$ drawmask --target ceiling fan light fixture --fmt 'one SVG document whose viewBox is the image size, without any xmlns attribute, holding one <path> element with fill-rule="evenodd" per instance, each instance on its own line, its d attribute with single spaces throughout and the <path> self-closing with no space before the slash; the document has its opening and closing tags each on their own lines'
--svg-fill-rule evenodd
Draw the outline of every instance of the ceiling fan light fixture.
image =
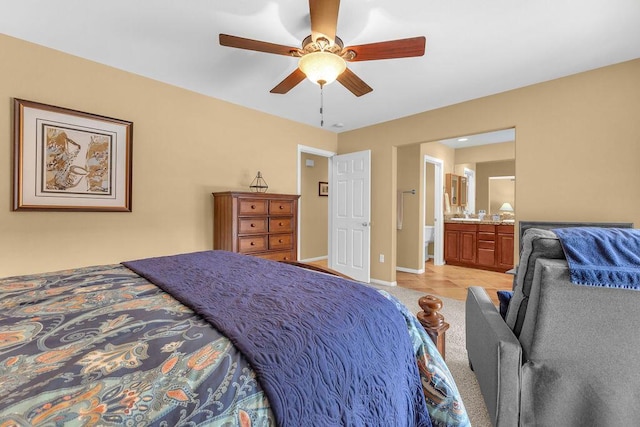
<svg viewBox="0 0 640 427">
<path fill-rule="evenodd" d="M 336 80 L 338 76 L 344 72 L 346 68 L 346 63 L 344 59 L 336 54 L 324 51 L 319 51 L 306 54 L 299 59 L 299 67 L 309 80 L 322 86 L 331 83 Z"/>
</svg>

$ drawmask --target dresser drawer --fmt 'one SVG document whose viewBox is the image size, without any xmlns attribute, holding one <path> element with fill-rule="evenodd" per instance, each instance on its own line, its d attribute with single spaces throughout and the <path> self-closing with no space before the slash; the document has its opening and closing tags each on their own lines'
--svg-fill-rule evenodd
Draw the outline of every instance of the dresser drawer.
<svg viewBox="0 0 640 427">
<path fill-rule="evenodd" d="M 276 261 L 287 261 L 296 260 L 296 254 L 292 251 L 275 251 L 267 253 L 257 254 L 255 256 L 262 258 L 271 260 Z"/>
<path fill-rule="evenodd" d="M 514 234 L 514 226 L 512 225 L 499 225 L 497 226 L 496 227 L 496 231 L 500 234 Z"/>
<path fill-rule="evenodd" d="M 477 243 L 477 248 L 480 249 L 491 249 L 491 250 L 495 249 L 495 242 L 493 241 L 489 241 L 479 240 Z"/>
<path fill-rule="evenodd" d="M 255 218 L 243 218 L 239 219 L 238 224 L 238 233 L 241 234 L 266 233 L 268 230 L 268 219 L 265 217 L 261 218 L 257 217 Z"/>
<path fill-rule="evenodd" d="M 240 253 L 249 253 L 254 252 L 263 251 L 267 250 L 267 235 L 263 236 L 256 236 L 238 237 L 238 247 Z"/>
<path fill-rule="evenodd" d="M 293 249 L 293 240 L 291 234 L 279 234 L 275 235 L 269 235 L 269 250 Z"/>
<path fill-rule="evenodd" d="M 477 264 L 484 266 L 486 266 L 491 267 L 495 265 L 495 251 L 493 250 L 483 249 L 479 249 L 478 252 Z"/>
<path fill-rule="evenodd" d="M 239 215 L 266 215 L 268 212 L 268 200 L 252 199 L 238 198 L 239 210 Z"/>
<path fill-rule="evenodd" d="M 285 215 L 289 215 L 293 214 L 293 205 L 294 205 L 292 201 L 282 200 L 269 200 L 269 213 L 272 215 L 277 215 L 281 214 Z"/>
<path fill-rule="evenodd" d="M 495 233 L 479 232 L 478 233 L 478 240 L 481 241 L 494 241 L 495 239 Z"/>
<path fill-rule="evenodd" d="M 282 233 L 289 232 L 293 231 L 292 223 L 293 224 L 293 217 L 285 217 L 283 218 L 269 218 L 269 232 L 273 233 L 277 233 L 282 232 Z"/>
</svg>

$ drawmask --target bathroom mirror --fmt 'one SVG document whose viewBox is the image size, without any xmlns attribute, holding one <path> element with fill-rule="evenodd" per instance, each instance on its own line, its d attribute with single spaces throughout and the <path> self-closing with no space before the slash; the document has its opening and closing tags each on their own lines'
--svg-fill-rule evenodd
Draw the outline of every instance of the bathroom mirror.
<svg viewBox="0 0 640 427">
<path fill-rule="evenodd" d="M 446 187 L 449 195 L 450 201 L 451 206 L 459 206 L 459 176 L 457 175 L 448 173 L 446 176 Z"/>
<path fill-rule="evenodd" d="M 515 176 L 499 176 L 495 177 L 489 177 L 489 214 L 501 214 L 500 209 L 503 204 L 508 203 L 515 211 Z"/>
<path fill-rule="evenodd" d="M 459 205 L 465 207 L 467 206 L 467 196 L 468 192 L 467 177 L 465 176 L 460 176 L 458 177 L 459 181 Z"/>
</svg>

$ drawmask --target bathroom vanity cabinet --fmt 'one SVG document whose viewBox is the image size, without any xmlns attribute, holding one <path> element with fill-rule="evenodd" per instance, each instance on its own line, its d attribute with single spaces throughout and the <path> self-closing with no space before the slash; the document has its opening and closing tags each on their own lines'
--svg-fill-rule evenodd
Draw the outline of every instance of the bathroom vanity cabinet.
<svg viewBox="0 0 640 427">
<path fill-rule="evenodd" d="M 501 223 L 473 223 L 445 222 L 444 229 L 444 257 L 447 264 L 505 272 L 513 268 L 514 256 L 514 225 Z"/>
</svg>

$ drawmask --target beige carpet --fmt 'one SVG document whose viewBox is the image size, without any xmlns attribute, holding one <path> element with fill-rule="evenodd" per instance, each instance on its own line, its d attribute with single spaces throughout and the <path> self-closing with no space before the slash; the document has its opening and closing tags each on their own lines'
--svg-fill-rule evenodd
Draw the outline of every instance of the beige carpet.
<svg viewBox="0 0 640 427">
<path fill-rule="evenodd" d="M 473 427 L 491 427 L 491 423 L 474 373 L 469 369 L 465 343 L 465 331 L 464 302 L 440 297 L 443 301 L 442 313 L 450 326 L 446 334 L 446 362 L 455 380 Z M 412 312 L 416 313 L 421 310 L 417 303 L 418 299 L 425 294 L 415 291 L 398 287 L 377 286 L 373 285 L 377 288 L 385 290 L 405 304 Z"/>
</svg>

